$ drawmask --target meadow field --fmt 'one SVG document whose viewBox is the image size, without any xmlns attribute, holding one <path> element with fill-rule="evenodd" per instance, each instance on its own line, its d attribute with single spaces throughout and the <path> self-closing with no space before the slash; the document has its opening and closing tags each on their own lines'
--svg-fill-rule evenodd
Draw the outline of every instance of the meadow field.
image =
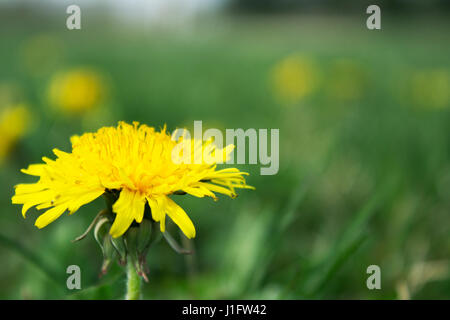
<svg viewBox="0 0 450 320">
<path fill-rule="evenodd" d="M 352 16 L 224 16 L 196 21 L 178 29 L 152 25 L 144 29 L 125 27 L 107 19 L 94 22 L 88 19 L 80 31 L 67 31 L 62 18 L 49 22 L 31 17 L 26 20 L 7 18 L 0 23 L 0 129 L 1 137 L 0 254 L 0 299 L 121 299 L 125 280 L 123 268 L 114 264 L 105 276 L 98 278 L 103 256 L 92 235 L 77 243 L 70 242 L 83 232 L 105 203 L 100 198 L 70 216 L 66 215 L 39 231 L 33 224 L 39 213 L 32 208 L 23 220 L 20 206 L 11 203 L 15 184 L 36 181 L 19 170 L 40 161 L 42 156 L 53 158 L 53 147 L 70 152 L 70 137 L 123 121 L 135 121 L 159 128 L 165 125 L 171 131 L 178 127 L 191 128 L 195 120 L 202 120 L 204 128 L 280 129 L 280 165 L 277 175 L 260 175 L 261 164 L 237 166 L 250 173 L 246 182 L 257 190 L 239 190 L 237 200 L 222 196 L 217 202 L 185 196 L 173 196 L 192 218 L 198 232 L 194 240 L 188 240 L 169 221 L 167 228 L 188 248 L 196 250 L 192 256 L 176 255 L 163 240 L 153 245 L 148 255 L 149 281 L 143 288 L 146 299 L 450 299 L 450 196 L 450 21 L 444 17 L 386 18 L 380 31 L 367 30 L 364 19 Z M 66 289 L 66 267 L 75 264 L 81 267 L 82 290 Z M 367 289 L 367 266 L 378 265 L 381 270 L 381 290 Z M 79 105 L 71 101 L 85 95 Z"/>
</svg>

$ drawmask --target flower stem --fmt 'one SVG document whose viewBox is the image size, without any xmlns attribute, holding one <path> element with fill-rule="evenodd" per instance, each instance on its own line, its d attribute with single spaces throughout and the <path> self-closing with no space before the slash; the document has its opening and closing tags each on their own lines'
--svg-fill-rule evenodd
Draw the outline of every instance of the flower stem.
<svg viewBox="0 0 450 320">
<path fill-rule="evenodd" d="M 129 260 L 128 258 L 127 269 L 127 285 L 126 300 L 138 300 L 140 299 L 141 291 L 141 279 L 140 277 L 137 273 L 133 263 L 130 258 Z"/>
</svg>

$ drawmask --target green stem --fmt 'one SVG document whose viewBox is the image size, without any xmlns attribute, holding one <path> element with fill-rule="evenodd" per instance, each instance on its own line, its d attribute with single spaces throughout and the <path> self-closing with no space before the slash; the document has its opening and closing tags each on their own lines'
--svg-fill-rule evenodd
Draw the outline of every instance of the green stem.
<svg viewBox="0 0 450 320">
<path fill-rule="evenodd" d="M 131 260 L 133 259 L 128 259 L 127 268 L 127 285 L 126 300 L 138 300 L 140 299 L 141 291 L 141 279 L 139 275 L 137 274 L 136 270 L 132 261 Z"/>
</svg>

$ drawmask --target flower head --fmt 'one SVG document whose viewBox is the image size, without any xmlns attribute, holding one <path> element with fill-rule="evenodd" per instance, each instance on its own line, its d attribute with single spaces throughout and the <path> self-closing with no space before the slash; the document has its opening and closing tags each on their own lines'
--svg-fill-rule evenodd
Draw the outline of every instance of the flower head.
<svg viewBox="0 0 450 320">
<path fill-rule="evenodd" d="M 413 71 L 408 81 L 408 97 L 413 101 L 411 101 L 414 106 L 431 109 L 444 109 L 450 107 L 450 73 L 447 69 L 442 68 L 430 69 Z"/>
<path fill-rule="evenodd" d="M 318 73 L 315 64 L 311 60 L 300 55 L 293 54 L 287 57 L 278 62 L 274 67 L 271 74 L 272 78 L 273 86 L 276 95 L 283 103 L 296 103 L 303 99 L 314 91 L 316 87 L 318 79 Z"/>
<path fill-rule="evenodd" d="M 326 91 L 329 97 L 334 101 L 336 100 L 345 102 L 356 101 L 363 97 L 368 86 L 368 75 L 362 64 L 349 59 L 340 58 L 342 59 L 337 59 L 332 62 L 330 75 L 328 78 Z"/>
<path fill-rule="evenodd" d="M 15 194 L 11 201 L 16 204 L 23 204 L 22 213 L 24 217 L 28 209 L 35 205 L 37 209 L 48 209 L 36 221 L 35 225 L 40 228 L 45 227 L 67 211 L 71 214 L 78 210 L 81 206 L 90 202 L 105 193 L 114 193 L 119 195 L 112 207 L 115 217 L 110 230 L 111 236 L 115 238 L 124 234 L 134 221 L 141 223 L 143 219 L 146 205 L 150 208 L 152 220 L 160 223 L 161 232 L 165 232 L 165 220 L 166 214 L 176 223 L 188 238 L 195 237 L 195 227 L 185 211 L 172 200 L 169 196 L 175 193 L 184 193 L 199 197 L 207 196 L 216 198 L 215 193 L 222 193 L 231 197 L 235 197 L 235 188 L 253 188 L 245 184 L 244 173 L 235 168 L 216 170 L 216 164 L 203 162 L 194 164 L 176 163 L 172 160 L 172 152 L 177 143 L 171 137 L 164 127 L 159 133 L 153 128 L 135 122 L 131 125 L 121 121 L 117 127 L 104 127 L 95 132 L 71 137 L 72 152 L 68 153 L 54 148 L 55 160 L 43 157 L 44 163 L 31 165 L 21 172 L 39 177 L 39 181 L 31 184 L 20 184 L 15 187 Z M 225 159 L 233 149 L 229 146 L 222 149 L 215 148 L 213 142 L 202 143 L 192 140 L 193 155 L 198 148 L 213 153 L 221 153 Z"/>
<path fill-rule="evenodd" d="M 69 113 L 83 113 L 96 107 L 101 102 L 105 92 L 105 86 L 102 76 L 96 71 L 86 68 L 79 68 L 59 73 L 53 77 L 48 90 L 48 96 L 52 105 L 64 112 Z"/>
<path fill-rule="evenodd" d="M 60 38 L 50 33 L 39 33 L 29 37 L 25 38 L 19 49 L 19 57 L 22 68 L 29 74 L 33 76 L 44 76 L 55 69 L 62 63 L 64 51 L 64 44 Z"/>
<path fill-rule="evenodd" d="M 2 162 L 9 152 L 14 146 L 17 142 L 27 131 L 28 125 L 30 118 L 30 113 L 25 105 L 20 104 L 9 107 L 5 109 L 0 112 L 0 162 Z"/>
</svg>

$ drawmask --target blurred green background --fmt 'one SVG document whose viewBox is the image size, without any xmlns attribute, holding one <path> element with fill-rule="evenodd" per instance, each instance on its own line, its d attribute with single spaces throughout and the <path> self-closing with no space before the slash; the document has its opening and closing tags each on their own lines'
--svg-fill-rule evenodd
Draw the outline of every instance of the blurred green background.
<svg viewBox="0 0 450 320">
<path fill-rule="evenodd" d="M 10 204 L 14 184 L 36 181 L 18 170 L 52 155 L 52 147 L 70 151 L 69 136 L 116 124 L 118 120 L 136 121 L 157 127 L 167 124 L 169 129 L 192 125 L 194 120 L 202 120 L 204 127 L 227 128 L 280 128 L 280 172 L 275 176 L 260 176 L 260 165 L 239 165 L 240 169 L 251 173 L 247 180 L 257 191 L 241 190 L 236 200 L 222 197 L 217 201 L 177 196 L 177 200 L 196 224 L 197 237 L 189 243 L 172 224 L 169 229 L 185 246 L 195 248 L 194 256 L 178 256 L 163 240 L 153 246 L 148 257 L 150 283 L 144 285 L 145 299 L 450 299 L 450 196 L 450 23 L 444 2 L 414 2 L 414 6 L 396 0 L 397 6 L 382 7 L 382 31 L 370 31 L 366 27 L 365 3 L 352 1 L 339 9 L 333 1 L 321 1 L 321 6 L 311 6 L 312 1 L 286 2 L 279 8 L 268 0 L 262 9 L 252 1 L 210 2 L 193 1 L 198 5 L 193 10 L 184 10 L 187 1 L 168 1 L 172 5 L 143 8 L 125 6 L 119 1 L 93 6 L 81 0 L 82 30 L 66 30 L 66 2 L 1 1 L 0 6 L 0 172 L 2 181 L 0 201 L 0 299 L 122 299 L 125 282 L 124 270 L 115 264 L 106 276 L 98 278 L 103 256 L 92 235 L 80 242 L 72 244 L 104 205 L 101 198 L 39 231 L 33 224 L 39 213 L 33 208 L 24 221 L 17 205 Z M 82 290 L 66 289 L 66 267 L 73 264 L 81 266 Z M 366 268 L 371 264 L 381 266 L 382 290 L 368 290 Z"/>
</svg>

